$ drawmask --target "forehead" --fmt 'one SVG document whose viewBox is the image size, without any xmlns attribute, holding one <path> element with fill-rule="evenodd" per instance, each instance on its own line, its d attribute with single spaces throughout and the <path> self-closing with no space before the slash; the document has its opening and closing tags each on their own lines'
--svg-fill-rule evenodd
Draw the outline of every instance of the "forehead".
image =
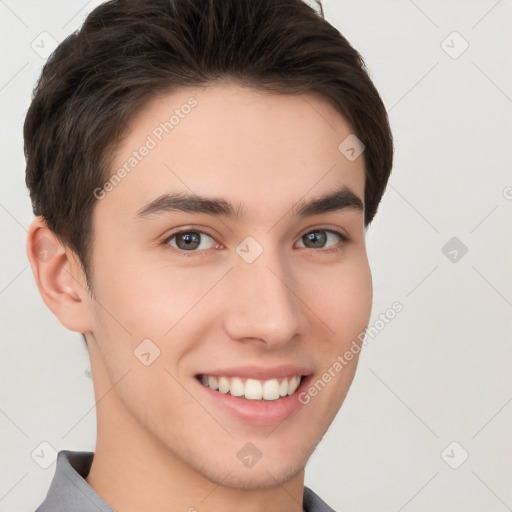
<svg viewBox="0 0 512 512">
<path fill-rule="evenodd" d="M 115 154 L 110 171 L 111 188 L 97 208 L 116 211 L 125 218 L 132 216 L 148 201 L 164 193 L 180 192 L 221 197 L 244 205 L 249 215 L 267 214 L 274 218 L 278 210 L 303 198 L 346 186 L 364 199 L 364 161 L 362 156 L 350 162 L 337 148 L 352 131 L 345 118 L 317 93 L 297 95 L 270 94 L 234 85 L 210 85 L 205 88 L 188 88 L 156 97 L 147 103 L 131 121 Z"/>
</svg>

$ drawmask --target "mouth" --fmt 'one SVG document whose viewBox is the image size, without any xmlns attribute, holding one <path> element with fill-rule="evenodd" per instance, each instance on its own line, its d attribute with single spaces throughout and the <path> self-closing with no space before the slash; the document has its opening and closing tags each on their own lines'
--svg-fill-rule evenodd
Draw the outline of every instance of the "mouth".
<svg viewBox="0 0 512 512">
<path fill-rule="evenodd" d="M 199 395 L 204 398 L 214 414 L 218 413 L 239 421 L 256 426 L 267 426 L 279 424 L 286 421 L 288 425 L 292 425 L 296 422 L 307 421 L 304 405 L 300 398 L 306 389 L 310 386 L 315 374 L 314 368 L 307 365 L 283 362 L 279 365 L 268 366 L 264 367 L 240 362 L 236 367 L 226 367 L 222 369 L 205 369 L 194 375 Z"/>
<path fill-rule="evenodd" d="M 287 377 L 275 378 L 264 380 L 240 377 L 219 376 L 215 375 L 197 374 L 196 378 L 203 386 L 221 394 L 227 395 L 244 400 L 258 401 L 276 401 L 295 394 L 307 375 L 291 375 Z"/>
</svg>

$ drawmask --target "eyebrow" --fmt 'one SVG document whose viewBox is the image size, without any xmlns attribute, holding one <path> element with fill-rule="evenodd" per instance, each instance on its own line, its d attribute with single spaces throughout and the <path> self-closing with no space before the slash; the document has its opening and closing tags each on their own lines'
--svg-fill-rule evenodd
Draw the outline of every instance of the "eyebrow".
<svg viewBox="0 0 512 512">
<path fill-rule="evenodd" d="M 169 194 L 163 194 L 139 209 L 136 213 L 135 218 L 145 219 L 159 214 L 178 211 L 197 214 L 203 214 L 239 220 L 245 216 L 244 208 L 240 203 L 234 204 L 222 198 L 206 197 L 195 194 L 181 192 Z M 301 218 L 329 212 L 344 210 L 353 210 L 364 212 L 363 200 L 345 185 L 342 188 L 315 198 L 307 200 L 300 200 L 291 210 L 292 215 Z"/>
</svg>

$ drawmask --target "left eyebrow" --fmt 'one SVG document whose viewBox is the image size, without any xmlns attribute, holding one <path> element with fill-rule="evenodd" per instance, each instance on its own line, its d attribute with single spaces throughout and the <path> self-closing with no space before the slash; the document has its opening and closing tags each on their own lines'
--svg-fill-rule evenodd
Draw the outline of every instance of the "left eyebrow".
<svg viewBox="0 0 512 512">
<path fill-rule="evenodd" d="M 245 216 L 244 208 L 240 203 L 234 204 L 222 198 L 210 198 L 190 193 L 181 193 L 163 194 L 139 209 L 136 213 L 135 218 L 147 218 L 156 214 L 179 211 L 197 214 L 202 214 L 239 220 Z M 302 218 L 334 211 L 349 209 L 364 212 L 363 200 L 348 187 L 344 186 L 342 188 L 307 201 L 301 200 L 292 209 L 291 215 Z"/>
<path fill-rule="evenodd" d="M 343 187 L 331 193 L 323 195 L 307 201 L 303 200 L 298 202 L 294 207 L 291 214 L 300 217 L 305 217 L 335 211 L 349 209 L 364 212 L 364 207 L 363 202 L 360 197 L 347 187 Z"/>
</svg>

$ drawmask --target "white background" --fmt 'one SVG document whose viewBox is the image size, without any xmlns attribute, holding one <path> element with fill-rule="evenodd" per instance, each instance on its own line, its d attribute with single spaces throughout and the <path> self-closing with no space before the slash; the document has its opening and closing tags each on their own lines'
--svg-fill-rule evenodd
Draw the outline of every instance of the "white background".
<svg viewBox="0 0 512 512">
<path fill-rule="evenodd" d="M 307 466 L 306 483 L 337 511 L 512 511 L 512 344 L 511 220 L 512 174 L 512 1 L 324 0 L 325 15 L 361 53 L 388 109 L 396 146 L 395 166 L 380 209 L 366 236 L 375 289 L 371 325 L 397 300 L 404 308 L 364 349 L 353 385 L 337 418 Z M 24 178 L 22 126 L 33 88 L 44 61 L 30 45 L 44 30 L 59 42 L 78 26 L 99 1 L 32 1 L 0 0 L 0 141 L 1 145 L 0 204 L 1 253 L 0 272 L 1 329 L 0 468 L 0 511 L 32 512 L 46 495 L 56 464 L 42 470 L 29 454 L 44 440 L 57 449 L 94 450 L 96 430 L 94 400 L 87 354 L 79 334 L 66 331 L 46 307 L 37 291 L 25 252 L 26 230 L 33 216 Z M 441 249 L 454 236 L 469 249 L 454 263 Z M 457 470 L 449 466 L 458 464 L 466 451 L 470 456 Z M 466 40 L 470 47 L 457 58 L 451 58 L 463 49 Z M 444 457 L 440 455 L 454 441 Z"/>
</svg>

